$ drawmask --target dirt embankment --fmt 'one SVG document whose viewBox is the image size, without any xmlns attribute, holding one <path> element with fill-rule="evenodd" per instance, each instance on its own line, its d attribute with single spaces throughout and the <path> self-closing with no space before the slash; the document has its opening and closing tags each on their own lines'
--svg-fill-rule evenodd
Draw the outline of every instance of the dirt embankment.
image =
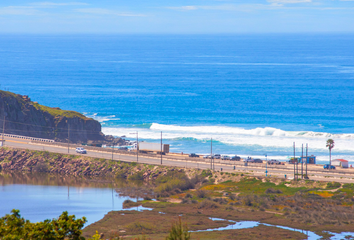
<svg viewBox="0 0 354 240">
<path fill-rule="evenodd" d="M 0 148 L 0 170 L 7 171 L 43 172 L 66 175 L 83 176 L 112 177 L 124 178 L 134 180 L 144 180 L 146 181 L 156 179 L 158 176 L 163 175 L 172 170 L 180 171 L 179 169 L 171 167 L 146 165 L 146 164 L 127 163 L 123 162 L 106 160 L 106 159 L 91 158 L 83 156 L 73 155 L 67 155 L 42 151 L 23 150 L 8 148 Z"/>
</svg>

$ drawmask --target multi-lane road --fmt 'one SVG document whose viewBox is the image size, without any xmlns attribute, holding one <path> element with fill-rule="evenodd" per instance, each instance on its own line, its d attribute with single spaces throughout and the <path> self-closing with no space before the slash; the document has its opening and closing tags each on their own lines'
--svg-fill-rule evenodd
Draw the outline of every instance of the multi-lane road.
<svg viewBox="0 0 354 240">
<path fill-rule="evenodd" d="M 161 164 L 161 159 L 159 155 L 140 154 L 138 158 L 131 153 L 118 153 L 116 152 L 113 154 L 105 149 L 102 151 L 97 149 L 93 150 L 88 150 L 87 156 L 95 158 L 99 158 L 112 159 L 118 161 L 135 162 L 159 165 Z M 325 170 L 319 166 L 312 166 L 308 165 L 308 175 L 310 179 L 315 180 L 329 181 L 348 182 L 354 182 L 354 169 Z M 244 166 L 242 162 L 226 161 L 215 162 L 215 170 L 235 173 L 240 172 L 256 176 L 266 176 L 266 164 L 249 164 L 249 166 Z M 9 138 L 5 137 L 5 146 L 22 149 L 39 150 L 67 154 L 68 152 L 68 146 L 59 146 L 51 144 L 41 143 L 34 143 L 29 140 Z M 164 155 L 162 159 L 162 165 L 181 167 L 189 168 L 210 169 L 210 162 L 206 162 L 204 159 L 196 158 L 177 157 L 172 155 Z M 293 165 L 287 164 L 286 165 L 274 166 L 267 166 L 267 175 L 275 177 L 292 179 L 294 176 Z M 69 150 L 69 154 L 77 154 L 73 145 Z"/>
</svg>

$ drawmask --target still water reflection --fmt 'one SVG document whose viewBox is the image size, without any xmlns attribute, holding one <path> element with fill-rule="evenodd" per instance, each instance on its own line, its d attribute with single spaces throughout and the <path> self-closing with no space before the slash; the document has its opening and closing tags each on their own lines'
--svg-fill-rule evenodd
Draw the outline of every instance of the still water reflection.
<svg viewBox="0 0 354 240">
<path fill-rule="evenodd" d="M 122 210 L 122 204 L 126 199 L 135 200 L 129 197 L 119 196 L 114 189 L 124 186 L 126 183 L 120 181 L 110 182 L 110 179 L 99 179 L 73 178 L 44 174 L 14 174 L 0 173 L 0 217 L 8 213 L 13 209 L 19 209 L 22 216 L 32 222 L 42 221 L 45 219 L 50 219 L 58 217 L 64 211 L 68 211 L 70 215 L 73 214 L 77 217 L 85 216 L 88 220 L 87 225 L 102 219 L 107 212 L 114 210 Z M 143 210 L 142 206 L 134 209 Z"/>
</svg>

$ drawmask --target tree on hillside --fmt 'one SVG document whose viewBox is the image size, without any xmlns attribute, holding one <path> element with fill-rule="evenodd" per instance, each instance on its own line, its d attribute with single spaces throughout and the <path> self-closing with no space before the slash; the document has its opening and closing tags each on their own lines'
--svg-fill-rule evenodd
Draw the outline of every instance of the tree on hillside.
<svg viewBox="0 0 354 240">
<path fill-rule="evenodd" d="M 326 143 L 326 147 L 328 147 L 329 151 L 329 163 L 331 166 L 331 151 L 334 147 L 334 140 L 332 139 L 328 139 Z"/>
</svg>

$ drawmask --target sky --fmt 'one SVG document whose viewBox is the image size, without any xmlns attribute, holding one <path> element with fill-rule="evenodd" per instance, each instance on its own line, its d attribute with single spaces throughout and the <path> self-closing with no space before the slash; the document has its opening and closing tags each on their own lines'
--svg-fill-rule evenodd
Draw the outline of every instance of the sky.
<svg viewBox="0 0 354 240">
<path fill-rule="evenodd" d="M 141 34 L 206 34 L 229 33 L 296 33 L 301 32 L 320 33 L 345 32 L 354 33 L 354 0 L 217 0 L 186 0 L 174 1 L 152 0 L 82 0 L 75 1 L 65 0 L 59 1 L 1 0 L 0 5 L 0 33 L 74 33 Z"/>
</svg>

